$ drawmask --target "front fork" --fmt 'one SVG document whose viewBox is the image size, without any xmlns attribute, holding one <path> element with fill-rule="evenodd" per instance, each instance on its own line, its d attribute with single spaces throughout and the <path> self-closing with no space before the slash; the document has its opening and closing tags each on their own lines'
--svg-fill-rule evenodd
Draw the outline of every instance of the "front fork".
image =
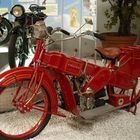
<svg viewBox="0 0 140 140">
<path fill-rule="evenodd" d="M 18 97 L 18 95 L 21 89 L 22 85 L 22 83 L 20 83 L 16 93 L 12 101 L 14 106 L 19 110 L 24 113 L 25 112 L 27 112 L 31 110 L 33 105 L 34 98 L 35 98 L 42 84 L 44 73 L 44 71 L 39 71 L 37 68 L 34 72 L 32 77 L 29 83 L 28 82 L 28 86 L 26 87 L 27 89 L 23 94 Z M 30 92 L 31 94 L 29 98 L 29 96 Z"/>
</svg>

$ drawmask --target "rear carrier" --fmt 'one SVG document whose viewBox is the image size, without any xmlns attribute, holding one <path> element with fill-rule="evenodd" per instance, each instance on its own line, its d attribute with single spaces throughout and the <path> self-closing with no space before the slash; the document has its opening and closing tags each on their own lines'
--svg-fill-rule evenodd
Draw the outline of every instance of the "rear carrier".
<svg viewBox="0 0 140 140">
<path fill-rule="evenodd" d="M 123 57 L 122 65 L 125 64 L 125 68 L 123 65 L 123 70 L 124 72 L 129 70 L 130 72 L 131 70 L 131 74 L 134 78 L 139 77 L 140 77 L 140 54 L 139 56 L 140 52 L 140 46 L 128 46 L 130 47 L 123 48 L 121 49 L 125 51 L 127 55 L 126 54 L 125 60 Z M 129 61 L 129 63 L 125 63 L 127 62 Z"/>
</svg>

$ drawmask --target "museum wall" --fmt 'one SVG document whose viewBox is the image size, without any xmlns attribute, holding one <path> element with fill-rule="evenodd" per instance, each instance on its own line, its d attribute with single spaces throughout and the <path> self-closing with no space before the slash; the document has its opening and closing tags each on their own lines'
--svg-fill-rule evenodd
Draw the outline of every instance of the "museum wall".
<svg viewBox="0 0 140 140">
<path fill-rule="evenodd" d="M 47 8 L 48 9 L 53 9 L 53 11 L 52 12 L 48 10 L 48 14 L 48 18 L 45 20 L 47 25 L 54 27 L 60 26 L 72 33 L 74 33 L 84 22 L 84 17 L 88 17 L 92 18 L 93 22 L 93 26 L 89 27 L 88 25 L 85 29 L 82 30 L 90 29 L 94 31 L 104 32 L 108 31 L 104 28 L 104 24 L 107 20 L 104 14 L 105 9 L 109 6 L 109 4 L 104 2 L 103 4 L 101 0 L 82 0 L 84 1 L 78 0 L 73 0 L 69 1 L 61 0 L 46 0 L 51 3 L 50 4 L 46 4 Z M 74 50 L 77 49 L 76 57 L 87 57 L 91 56 L 94 52 L 94 49 L 96 45 L 101 47 L 101 42 L 98 40 L 94 41 L 91 37 L 87 37 L 79 40 L 75 40 L 67 42 L 56 44 L 55 44 L 53 48 L 60 51 L 64 52 L 70 55 L 74 55 Z M 27 0 L 30 2 L 26 3 L 24 1 L 26 0 L 1 0 L 0 8 L 9 8 L 6 10 L 10 11 L 11 7 L 15 4 L 22 4 L 27 10 L 31 3 L 36 3 L 42 5 L 44 0 Z M 70 23 L 73 25 L 69 25 L 72 13 L 73 13 L 78 16 L 77 17 L 77 22 Z M 140 20 L 137 19 L 135 22 L 137 23 L 137 29 L 133 30 L 134 33 L 140 34 L 140 29 L 139 24 L 140 26 Z M 116 31 L 117 27 L 119 26 L 114 26 L 111 31 Z M 9 19 L 14 20 L 12 16 L 10 15 L 9 14 Z M 55 36 L 59 36 L 59 38 L 64 37 L 60 34 Z M 95 7 L 91 7 L 90 3 L 95 6 Z M 95 1 L 97 4 L 97 9 L 96 9 Z M 2 9 L 5 10 L 7 9 Z M 138 39 L 137 42 L 139 41 Z"/>
</svg>

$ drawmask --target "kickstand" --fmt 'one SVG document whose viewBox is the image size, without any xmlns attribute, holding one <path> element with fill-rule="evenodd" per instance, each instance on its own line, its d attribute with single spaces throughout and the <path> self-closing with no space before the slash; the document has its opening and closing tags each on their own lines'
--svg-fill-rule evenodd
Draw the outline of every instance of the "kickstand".
<svg viewBox="0 0 140 140">
<path fill-rule="evenodd" d="M 137 107 L 137 101 L 136 100 L 132 102 L 131 102 L 130 106 L 129 104 L 128 112 L 130 112 L 134 114 L 135 115 L 136 115 Z M 134 107 L 134 109 L 132 111 L 131 108 Z"/>
</svg>

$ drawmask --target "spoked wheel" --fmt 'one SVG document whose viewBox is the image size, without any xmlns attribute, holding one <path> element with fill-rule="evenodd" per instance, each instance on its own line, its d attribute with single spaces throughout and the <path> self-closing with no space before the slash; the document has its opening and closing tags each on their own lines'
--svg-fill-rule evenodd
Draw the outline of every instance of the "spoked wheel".
<svg viewBox="0 0 140 140">
<path fill-rule="evenodd" d="M 24 66 L 26 58 L 27 58 L 28 50 L 28 46 L 27 41 L 21 33 L 17 34 L 12 34 L 11 36 L 9 45 L 8 50 L 8 58 L 9 64 L 11 68 L 16 67 Z"/>
<path fill-rule="evenodd" d="M 8 42 L 9 40 L 10 34 L 9 33 L 12 27 L 13 26 L 9 23 L 8 23 L 4 18 L 0 24 L 0 45 L 2 45 Z"/>
<path fill-rule="evenodd" d="M 42 86 L 39 90 L 36 96 L 33 101 L 30 105 L 26 106 L 23 103 L 25 92 L 26 94 L 28 90 L 28 94 L 27 101 L 31 97 L 33 89 L 33 87 L 29 88 L 28 89 L 29 81 L 30 80 L 24 80 L 23 78 L 23 80 L 10 84 L 9 87 L 4 88 L 0 90 L 0 139 L 3 140 L 26 140 L 30 138 L 34 137 L 40 133 L 44 128 L 46 126 L 50 119 L 51 115 L 49 112 L 51 111 L 50 99 L 48 93 Z"/>
</svg>

